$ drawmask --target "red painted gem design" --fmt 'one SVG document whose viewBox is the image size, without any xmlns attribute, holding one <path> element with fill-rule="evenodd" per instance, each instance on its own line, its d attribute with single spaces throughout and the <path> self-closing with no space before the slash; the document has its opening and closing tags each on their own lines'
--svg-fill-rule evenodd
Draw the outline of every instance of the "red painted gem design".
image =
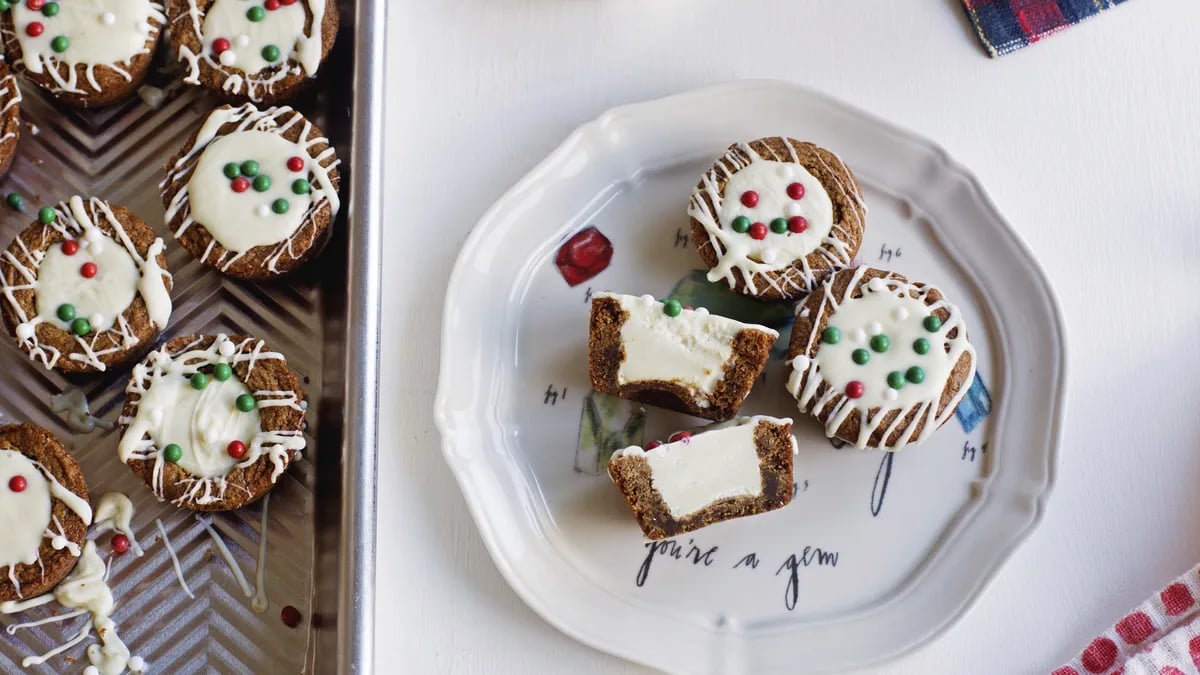
<svg viewBox="0 0 1200 675">
<path fill-rule="evenodd" d="M 230 49 L 232 45 L 229 39 L 222 37 L 214 40 L 212 44 L 212 51 L 218 55 Z"/>
<path fill-rule="evenodd" d="M 574 235 L 559 248 L 554 263 L 569 286 L 576 286 L 591 279 L 607 268 L 613 256 L 613 248 L 610 240 L 595 227 L 591 226 Z"/>
<path fill-rule="evenodd" d="M 753 191 L 747 191 L 742 194 L 740 199 L 742 204 L 748 208 L 753 208 L 759 203 L 759 196 L 757 192 Z"/>
<path fill-rule="evenodd" d="M 85 278 L 94 278 L 98 272 L 98 266 L 93 262 L 83 263 L 80 269 L 80 274 Z"/>
<path fill-rule="evenodd" d="M 122 534 L 115 534 L 111 539 L 110 544 L 112 551 L 118 555 L 122 555 L 128 551 L 130 547 L 130 541 L 126 535 Z"/>
<path fill-rule="evenodd" d="M 23 492 L 27 487 L 27 480 L 22 476 L 13 476 L 9 482 L 9 488 L 14 492 Z"/>
<path fill-rule="evenodd" d="M 229 443 L 227 447 L 227 451 L 230 456 L 236 459 L 240 459 L 246 455 L 246 446 L 241 440 L 234 440 Z"/>
<path fill-rule="evenodd" d="M 61 250 L 65 255 L 72 256 L 78 252 L 79 248 L 79 243 L 74 240 L 64 240 L 61 245 Z"/>
<path fill-rule="evenodd" d="M 860 381 L 855 380 L 848 383 L 845 388 L 845 392 L 846 396 L 852 399 L 857 399 L 862 397 L 865 392 L 865 385 Z"/>
<path fill-rule="evenodd" d="M 791 183 L 787 188 L 787 193 L 790 198 L 794 200 L 799 200 L 803 198 L 805 194 L 805 189 L 803 185 L 797 182 L 798 183 Z"/>
<path fill-rule="evenodd" d="M 304 159 L 295 155 L 287 160 L 287 167 L 290 171 L 295 172 L 303 171 L 306 165 Z"/>
<path fill-rule="evenodd" d="M 231 182 L 231 186 L 234 192 L 239 193 L 247 192 L 251 185 L 249 180 L 244 177 L 238 177 Z"/>
<path fill-rule="evenodd" d="M 790 232 L 799 234 L 807 230 L 808 226 L 808 222 L 804 216 L 793 216 L 788 221 L 788 228 Z"/>
<path fill-rule="evenodd" d="M 768 232 L 768 228 L 764 223 L 756 222 L 751 225 L 749 231 L 750 236 L 754 239 L 759 240 L 765 239 Z"/>
<path fill-rule="evenodd" d="M 44 30 L 44 25 L 39 22 L 33 22 L 27 25 L 26 30 L 27 35 L 33 37 L 37 37 L 43 34 Z"/>
<path fill-rule="evenodd" d="M 689 431 L 680 431 L 674 433 L 668 438 L 668 442 L 673 443 L 682 441 L 685 442 L 689 442 L 692 435 Z"/>
</svg>

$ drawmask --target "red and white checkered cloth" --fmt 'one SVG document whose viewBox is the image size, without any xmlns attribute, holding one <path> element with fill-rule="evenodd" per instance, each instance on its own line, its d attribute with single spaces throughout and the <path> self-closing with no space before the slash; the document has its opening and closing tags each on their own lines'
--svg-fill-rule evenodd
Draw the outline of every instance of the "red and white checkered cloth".
<svg viewBox="0 0 1200 675">
<path fill-rule="evenodd" d="M 1052 675 L 1200 675 L 1200 603 L 1200 565 L 1167 586 L 1093 640 L 1075 659 L 1053 671 Z"/>
</svg>

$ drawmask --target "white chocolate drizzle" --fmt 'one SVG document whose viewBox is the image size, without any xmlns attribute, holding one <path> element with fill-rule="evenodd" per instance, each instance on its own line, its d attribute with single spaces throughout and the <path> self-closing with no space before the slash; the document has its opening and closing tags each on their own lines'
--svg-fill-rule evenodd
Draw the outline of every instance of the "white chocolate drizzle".
<svg viewBox="0 0 1200 675">
<path fill-rule="evenodd" d="M 221 107 L 211 112 L 201 127 L 194 142 L 168 172 L 160 187 L 165 195 L 173 194 L 166 213 L 167 222 L 174 222 L 177 216 L 183 216 L 173 235 L 178 239 L 194 225 L 192 199 L 217 199 L 231 190 L 228 177 L 215 173 L 194 179 L 202 155 L 215 141 L 245 132 L 262 132 L 280 136 L 305 163 L 306 176 L 312 175 L 311 193 L 307 196 L 302 218 L 284 239 L 265 245 L 271 249 L 266 258 L 266 270 L 277 274 L 287 270 L 279 266 L 281 259 L 297 260 L 307 252 L 307 247 L 298 250 L 294 244 L 317 229 L 316 215 L 328 204 L 331 219 L 337 215 L 341 204 L 332 174 L 340 162 L 327 138 L 320 136 L 313 124 L 292 108 L 285 106 L 260 110 L 249 103 L 238 107 Z M 250 203 L 228 198 L 229 209 L 219 217 L 220 222 L 199 222 L 210 232 L 211 240 L 200 260 L 225 272 L 248 251 L 230 251 L 222 245 L 220 255 L 213 255 L 223 231 L 229 233 L 227 241 L 234 239 L 233 233 L 260 218 L 271 217 L 270 208 L 260 203 L 257 209 L 235 208 Z M 286 139 L 284 135 L 299 125 L 300 137 L 296 143 Z M 220 131 L 227 124 L 235 124 L 233 130 Z M 199 186 L 206 194 L 192 195 Z M 322 145 L 327 146 L 318 153 L 317 148 Z M 268 214 L 260 213 L 265 206 Z"/>
<path fill-rule="evenodd" d="M 718 261 L 706 277 L 712 282 L 723 280 L 733 289 L 737 289 L 739 278 L 743 281 L 745 294 L 757 295 L 768 287 L 789 298 L 810 292 L 827 274 L 850 265 L 855 251 L 839 234 L 847 240 L 853 240 L 846 222 L 837 222 L 825 205 L 829 200 L 827 189 L 836 189 L 843 198 L 865 210 L 860 189 L 853 181 L 844 182 L 837 177 L 850 172 L 842 161 L 834 156 L 838 166 L 831 168 L 820 154 L 814 154 L 815 160 L 822 164 L 833 181 L 833 185 L 824 185 L 804 169 L 791 139 L 783 138 L 789 154 L 780 156 L 766 145 L 772 156 L 764 157 L 748 143 L 741 143 L 730 149 L 701 180 L 691 197 L 688 214 L 702 225 L 709 238 L 703 245 L 711 247 Z M 727 194 L 729 181 L 739 172 L 764 162 L 795 166 L 794 175 L 780 176 L 778 184 L 764 185 L 760 190 L 782 191 L 791 181 L 800 181 L 809 191 L 808 201 L 823 200 L 817 211 L 820 219 L 828 218 L 828 222 L 812 222 L 813 231 L 801 235 L 768 233 L 765 240 L 755 240 L 749 234 L 735 232 L 721 215 L 731 216 L 731 210 L 724 207 L 726 200 L 738 200 L 739 194 Z M 771 242 L 779 237 L 802 238 L 807 243 L 799 248 L 790 245 L 782 249 Z M 829 266 L 820 268 L 813 266 L 813 256 Z M 803 215 L 802 209 L 787 214 Z M 800 205 L 792 204 L 789 209 L 800 209 Z M 780 255 L 785 249 L 794 255 Z"/>
<path fill-rule="evenodd" d="M 189 586 L 183 574 L 179 559 L 175 550 L 171 543 L 161 519 L 156 518 L 155 522 L 161 538 L 171 560 L 174 572 L 183 590 L 190 598 L 194 599 L 195 595 Z"/>
<path fill-rule="evenodd" d="M 788 391 L 796 398 L 801 411 L 827 415 L 825 423 L 827 436 L 835 437 L 842 424 L 857 412 L 859 423 L 858 438 L 845 439 L 859 448 L 866 448 L 873 435 L 886 423 L 877 444 L 895 450 L 908 444 L 923 442 L 952 415 L 974 377 L 976 366 L 975 350 L 968 340 L 961 310 L 943 299 L 927 301 L 936 288 L 885 273 L 864 281 L 864 275 L 873 268 L 862 266 L 856 268 L 842 295 L 834 293 L 834 277 L 820 288 L 820 306 L 812 317 L 814 326 L 803 349 L 789 363 Z M 969 371 L 951 400 L 942 408 L 940 400 L 955 366 L 964 354 L 969 355 Z M 917 364 L 924 374 L 921 382 L 906 382 L 899 391 L 886 384 L 889 371 L 903 373 L 908 364 Z M 821 318 L 830 317 L 827 326 L 838 328 L 842 336 L 835 345 L 822 342 Z M 864 394 L 852 399 L 845 391 L 851 372 L 860 372 Z M 875 353 L 869 338 L 886 333 L 884 322 L 891 328 L 890 345 L 883 353 Z M 949 314 L 933 332 L 923 327 L 923 320 L 940 309 Z M 870 362 L 854 366 L 851 349 L 869 350 Z M 918 337 L 928 342 L 927 354 L 915 353 L 912 345 Z M 897 361 L 895 353 L 903 355 L 904 361 Z"/>
<path fill-rule="evenodd" d="M 131 550 L 135 557 L 142 557 L 144 552 L 132 530 L 131 523 L 134 511 L 132 503 L 128 496 L 119 492 L 108 492 L 101 496 L 95 508 L 94 529 L 94 534 L 102 534 L 109 531 L 114 531 L 125 536 L 129 541 Z"/>
<path fill-rule="evenodd" d="M 78 433 L 89 433 L 99 427 L 111 430 L 115 425 L 111 422 L 91 415 L 89 402 L 83 390 L 77 387 L 72 387 L 61 393 L 52 395 L 50 401 L 51 411 L 60 415 L 71 429 Z"/>
<path fill-rule="evenodd" d="M 16 81 L 15 75 L 9 70 L 0 81 L 0 115 L 4 115 L 21 103 L 23 99 Z M 9 131 L 0 136 L 0 144 L 17 138 L 21 120 L 17 119 L 13 131 Z"/>
<path fill-rule="evenodd" d="M 138 270 L 137 291 L 143 299 L 152 322 L 160 332 L 168 323 L 172 306 L 167 285 L 172 276 L 158 265 L 157 256 L 163 249 L 162 238 L 156 238 L 149 248 L 147 256 L 142 256 L 107 202 L 96 198 L 74 196 L 54 208 L 56 219 L 48 224 L 41 224 L 37 242 L 31 249 L 19 235 L 12 246 L 0 256 L 0 268 L 11 268 L 15 273 L 16 283 L 9 283 L 9 269 L 0 276 L 0 290 L 18 320 L 15 332 L 18 345 L 48 369 L 53 368 L 63 355 L 56 347 L 42 342 L 37 333 L 39 324 L 47 323 L 57 330 L 64 330 L 56 318 L 49 318 L 45 312 L 30 317 L 16 297 L 19 291 L 38 292 L 40 267 L 47 257 L 55 234 L 66 240 L 75 240 L 83 250 L 101 251 L 111 245 L 121 245 Z M 79 351 L 68 354 L 68 358 L 100 371 L 108 369 L 102 357 L 136 346 L 140 341 L 125 315 L 127 308 L 114 319 L 104 318 L 113 325 L 105 330 L 94 330 L 86 336 L 71 335 Z M 107 234 L 96 224 L 100 219 L 113 229 L 114 235 Z"/>
</svg>

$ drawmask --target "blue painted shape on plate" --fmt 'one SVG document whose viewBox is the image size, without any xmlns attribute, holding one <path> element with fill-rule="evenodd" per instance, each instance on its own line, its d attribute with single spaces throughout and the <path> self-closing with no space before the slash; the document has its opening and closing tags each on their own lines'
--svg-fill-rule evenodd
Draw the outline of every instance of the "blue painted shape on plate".
<svg viewBox="0 0 1200 675">
<path fill-rule="evenodd" d="M 981 377 L 977 372 L 971 386 L 956 410 L 955 414 L 965 433 L 969 433 L 975 429 L 989 413 L 991 408 L 991 397 Z"/>
</svg>

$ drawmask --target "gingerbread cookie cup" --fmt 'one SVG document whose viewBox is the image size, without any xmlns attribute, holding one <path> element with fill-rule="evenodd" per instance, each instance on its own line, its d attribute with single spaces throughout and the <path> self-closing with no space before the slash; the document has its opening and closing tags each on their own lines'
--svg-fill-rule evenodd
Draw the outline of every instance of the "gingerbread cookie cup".
<svg viewBox="0 0 1200 675">
<path fill-rule="evenodd" d="M 114 104 L 133 94 L 145 79 L 166 18 L 160 2 L 149 0 L 126 0 L 108 3 L 35 0 L 13 1 L 8 11 L 0 12 L 0 31 L 9 63 L 31 81 L 65 103 L 82 108 L 92 108 Z"/>
<path fill-rule="evenodd" d="M 910 443 L 921 443 L 949 419 L 974 378 L 976 359 L 960 310 L 946 300 L 938 289 L 891 272 L 864 266 L 839 272 L 800 305 L 790 344 L 788 389 L 796 399 L 802 412 L 810 413 L 825 425 L 826 433 L 861 448 L 899 449 Z"/>
<path fill-rule="evenodd" d="M 762 300 L 775 301 L 793 300 L 804 296 L 835 271 L 850 266 L 863 240 L 865 212 L 860 186 L 848 167 L 834 153 L 813 144 L 779 136 L 732 145 L 695 187 L 689 208 L 692 236 L 702 260 L 709 268 L 708 281 L 727 283 L 731 289 Z"/>
<path fill-rule="evenodd" d="M 14 75 L 2 59 L 0 59 L 0 175 L 6 173 L 10 167 L 16 152 L 21 130 L 20 115 L 20 105 L 22 97 Z"/>
<path fill-rule="evenodd" d="M 298 112 L 286 106 L 261 110 L 248 103 L 239 107 L 223 106 L 213 111 L 167 166 L 167 175 L 161 186 L 167 226 L 182 246 L 203 263 L 233 277 L 254 280 L 271 279 L 297 268 L 319 253 L 340 207 L 338 161 L 335 151 L 319 129 Z"/>
<path fill-rule="evenodd" d="M 306 445 L 304 434 L 307 407 L 302 389 L 282 354 L 273 351 L 261 340 L 243 335 L 190 336 L 173 339 L 135 367 L 126 390 L 127 398 L 119 421 L 122 433 L 118 448 L 119 458 L 152 489 L 157 498 L 194 511 L 221 511 L 237 509 L 257 501 L 270 490 Z"/>
<path fill-rule="evenodd" d="M 203 86 L 230 100 L 255 102 L 268 105 L 288 100 L 313 79 L 334 44 L 339 24 L 336 0 L 166 0 L 173 47 L 185 69 L 184 82 Z"/>
<path fill-rule="evenodd" d="M 11 602 L 35 597 L 51 590 L 71 572 L 79 558 L 92 517 L 87 486 L 77 462 L 55 436 L 45 429 L 29 424 L 0 425 L 0 534 L 0 602 Z"/>
<path fill-rule="evenodd" d="M 103 371 L 137 357 L 167 326 L 172 309 L 171 297 L 172 277 L 167 271 L 164 243 L 145 222 L 125 208 L 94 198 L 75 197 L 54 207 L 40 208 L 37 221 L 19 235 L 0 259 L 0 312 L 19 347 L 37 362 L 65 373 L 85 373 Z"/>
</svg>

